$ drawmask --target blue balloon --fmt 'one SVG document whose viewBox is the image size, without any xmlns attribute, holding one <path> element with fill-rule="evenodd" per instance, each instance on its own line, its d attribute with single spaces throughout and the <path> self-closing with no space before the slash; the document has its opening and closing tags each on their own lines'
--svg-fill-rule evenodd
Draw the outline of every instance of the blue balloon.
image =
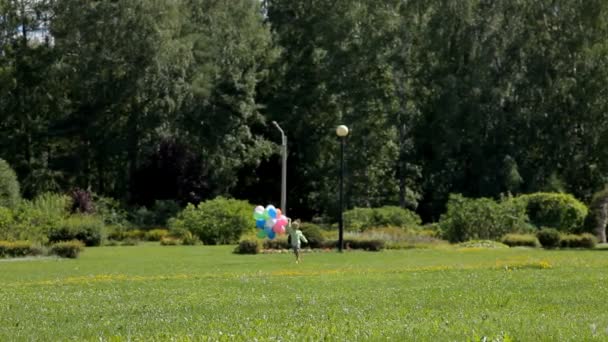
<svg viewBox="0 0 608 342">
<path fill-rule="evenodd" d="M 274 231 L 271 231 L 267 233 L 267 235 L 270 240 L 274 239 L 276 235 Z"/>
<path fill-rule="evenodd" d="M 274 233 L 272 229 L 272 228 L 266 226 L 265 225 L 264 230 L 268 236 L 272 233 L 273 235 Z"/>
<path fill-rule="evenodd" d="M 263 219 L 259 220 L 256 220 L 256 227 L 262 229 L 263 229 L 265 224 L 265 220 Z"/>
<path fill-rule="evenodd" d="M 277 213 L 276 209 L 272 208 L 268 209 L 268 211 L 269 216 L 273 219 L 276 219 Z"/>
</svg>

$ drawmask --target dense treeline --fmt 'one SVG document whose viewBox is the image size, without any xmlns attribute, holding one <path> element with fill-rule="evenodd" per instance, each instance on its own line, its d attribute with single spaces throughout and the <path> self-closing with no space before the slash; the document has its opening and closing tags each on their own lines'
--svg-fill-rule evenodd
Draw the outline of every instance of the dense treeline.
<svg viewBox="0 0 608 342">
<path fill-rule="evenodd" d="M 184 204 L 225 195 L 262 203 L 278 203 L 280 193 L 279 134 L 269 122 L 277 120 L 289 138 L 288 205 L 292 214 L 305 217 L 336 212 L 339 143 L 334 131 L 337 124 L 348 124 L 346 198 L 349 208 L 394 204 L 415 209 L 427 220 L 439 217 L 451 192 L 471 197 L 564 190 L 587 202 L 604 186 L 608 172 L 608 2 L 601 0 L 446 1 L 442 0 L 336 0 L 332 1 L 252 0 L 215 1 L 205 0 L 134 0 L 108 1 L 0 0 L 0 156 L 16 170 L 25 198 L 49 191 L 64 192 L 80 187 L 133 204 L 151 204 L 156 200 L 175 199 Z"/>
</svg>

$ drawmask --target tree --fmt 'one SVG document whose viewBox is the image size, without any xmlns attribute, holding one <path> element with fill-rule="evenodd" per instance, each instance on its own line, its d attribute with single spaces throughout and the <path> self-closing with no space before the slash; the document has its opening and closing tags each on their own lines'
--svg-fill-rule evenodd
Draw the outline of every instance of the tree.
<svg viewBox="0 0 608 342">
<path fill-rule="evenodd" d="M 3 207 L 13 208 L 17 205 L 20 199 L 20 194 L 19 183 L 16 174 L 6 161 L 0 158 L 0 206 Z"/>
</svg>

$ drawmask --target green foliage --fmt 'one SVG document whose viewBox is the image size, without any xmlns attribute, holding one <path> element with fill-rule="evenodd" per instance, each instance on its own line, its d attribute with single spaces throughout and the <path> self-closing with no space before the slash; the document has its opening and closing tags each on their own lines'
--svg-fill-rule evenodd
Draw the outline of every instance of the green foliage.
<svg viewBox="0 0 608 342">
<path fill-rule="evenodd" d="M 42 250 L 41 247 L 35 245 L 28 241 L 4 241 L 0 240 L 0 258 L 4 258 L 7 257 L 11 258 L 31 256 L 36 256 L 42 254 Z"/>
<path fill-rule="evenodd" d="M 525 214 L 525 207 L 520 203 L 511 199 L 506 199 L 499 202 L 487 198 L 473 199 L 466 198 L 460 195 L 451 195 L 447 205 L 447 212 L 442 216 L 439 223 L 442 229 L 445 238 L 452 242 L 457 242 L 480 239 L 500 239 L 504 234 L 517 232 L 525 230 L 527 218 Z"/>
<path fill-rule="evenodd" d="M 509 246 L 500 242 L 498 242 L 491 240 L 470 240 L 468 241 L 459 243 L 458 246 L 462 248 L 508 248 Z"/>
<path fill-rule="evenodd" d="M 163 246 L 177 246 L 182 244 L 182 240 L 169 236 L 165 236 L 160 239 L 160 245 Z"/>
<path fill-rule="evenodd" d="M 8 240 L 14 236 L 15 222 L 12 211 L 10 209 L 0 206 L 0 240 Z"/>
<path fill-rule="evenodd" d="M 69 241 L 64 241 L 53 243 L 50 247 L 50 253 L 64 258 L 77 258 L 82 251 L 83 251 L 85 246 L 83 242 L 79 240 L 73 240 Z"/>
<path fill-rule="evenodd" d="M 251 214 L 253 206 L 249 202 L 219 197 L 218 198 L 201 203 L 197 206 L 190 204 L 174 219 L 170 221 L 170 226 L 172 230 L 177 229 L 184 229 L 191 232 L 207 245 L 224 244 L 232 244 L 237 242 L 242 234 L 253 229 Z"/>
<path fill-rule="evenodd" d="M 311 248 L 320 248 L 322 245 L 325 239 L 319 226 L 311 223 L 304 222 L 300 225 L 300 229 L 306 238 L 308 242 L 307 246 Z M 288 242 L 291 243 L 289 234 L 288 236 Z"/>
<path fill-rule="evenodd" d="M 153 229 L 151 230 L 146 232 L 145 235 L 145 239 L 148 241 L 159 241 L 164 237 L 169 236 L 169 230 L 165 229 Z"/>
<path fill-rule="evenodd" d="M 528 247 L 541 247 L 537 237 L 535 235 L 525 234 L 508 234 L 503 236 L 501 240 L 502 243 L 511 247 L 523 246 Z"/>
<path fill-rule="evenodd" d="M 12 239 L 24 239 L 44 243 L 48 242 L 48 235 L 51 230 L 57 229 L 61 222 L 69 216 L 70 199 L 68 196 L 50 193 L 43 193 L 31 201 L 23 200 L 14 211 L 15 225 L 12 234 Z"/>
<path fill-rule="evenodd" d="M 236 248 L 235 247 L 234 253 L 239 254 L 258 254 L 261 250 L 260 246 L 260 242 L 257 240 L 242 240 L 242 242 L 241 240 Z"/>
<path fill-rule="evenodd" d="M 561 238 L 560 233 L 557 229 L 551 228 L 542 228 L 536 233 L 536 237 L 537 237 L 541 245 L 545 248 L 554 248 L 559 247 Z"/>
<path fill-rule="evenodd" d="M 50 230 L 48 234 L 48 238 L 50 242 L 57 242 L 75 240 L 81 241 L 87 246 L 99 246 L 106 235 L 105 226 L 102 219 L 98 217 L 89 215 L 73 215 L 68 218 L 63 220 L 57 227 Z"/>
<path fill-rule="evenodd" d="M 566 234 L 561 236 L 559 246 L 563 248 L 584 248 L 591 249 L 595 248 L 598 242 L 598 238 L 589 233 L 585 233 L 580 235 L 570 234 Z"/>
<path fill-rule="evenodd" d="M 19 183 L 16 175 L 14 171 L 6 161 L 0 158 L 0 206 L 2 206 L 10 208 L 14 208 L 18 204 L 21 197 Z"/>
<path fill-rule="evenodd" d="M 417 214 L 407 209 L 393 206 L 384 206 L 386 207 L 374 208 L 355 208 L 344 212 L 344 222 L 346 231 L 362 231 L 371 228 L 391 226 L 396 227 L 415 227 L 421 224 L 421 219 Z"/>
<path fill-rule="evenodd" d="M 181 211 L 181 207 L 177 201 L 171 200 L 156 200 L 154 204 L 151 209 L 155 216 L 154 221 L 154 225 L 165 226 L 168 224 L 169 219 L 174 217 Z"/>
<path fill-rule="evenodd" d="M 555 228 L 562 232 L 577 232 L 581 230 L 588 212 L 587 207 L 581 202 L 569 194 L 557 193 L 535 193 L 517 197 L 516 201 L 521 201 L 526 207 L 526 212 L 532 224 L 538 227 L 550 227 Z"/>
<path fill-rule="evenodd" d="M 383 250 L 385 247 L 385 241 L 379 239 L 353 238 L 343 239 L 344 249 L 349 250 L 353 249 L 354 250 L 379 251 Z M 338 248 L 339 241 L 335 240 L 328 240 L 330 241 L 325 241 L 322 245 L 323 248 L 330 248 L 334 249 Z"/>
<path fill-rule="evenodd" d="M 268 239 L 263 241 L 263 248 L 266 249 L 290 249 L 292 248 L 288 238 L 283 237 L 279 237 L 272 240 L 268 240 Z"/>
</svg>

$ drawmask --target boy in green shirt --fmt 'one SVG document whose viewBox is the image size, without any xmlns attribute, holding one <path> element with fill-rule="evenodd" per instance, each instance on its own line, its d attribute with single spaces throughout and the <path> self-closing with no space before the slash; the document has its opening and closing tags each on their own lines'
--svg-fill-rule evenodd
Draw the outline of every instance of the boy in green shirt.
<svg viewBox="0 0 608 342">
<path fill-rule="evenodd" d="M 301 242 L 308 243 L 307 239 L 299 228 L 300 226 L 300 222 L 301 221 L 297 220 L 293 222 L 294 227 L 292 227 L 292 223 L 290 219 L 287 227 L 287 231 L 289 235 L 294 253 L 296 257 L 296 263 L 299 263 L 301 260 L 301 252 L 300 254 L 301 246 Z"/>
</svg>

